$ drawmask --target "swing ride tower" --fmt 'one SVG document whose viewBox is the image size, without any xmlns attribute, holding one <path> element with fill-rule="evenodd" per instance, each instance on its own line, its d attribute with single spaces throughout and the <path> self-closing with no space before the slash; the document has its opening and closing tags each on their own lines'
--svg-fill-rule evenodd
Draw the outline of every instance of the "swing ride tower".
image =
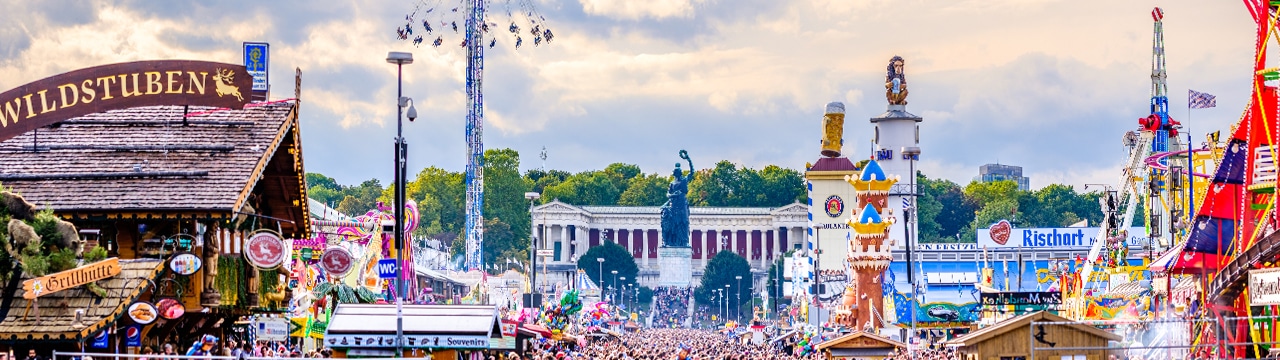
<svg viewBox="0 0 1280 360">
<path fill-rule="evenodd" d="M 484 157 L 483 128 L 484 119 L 483 80 L 485 57 L 485 47 L 494 48 L 497 44 L 496 33 L 497 23 L 486 23 L 489 14 L 489 0 L 455 0 L 463 4 L 447 4 L 451 0 L 419 0 L 411 13 L 406 16 L 406 25 L 397 28 L 398 39 L 412 42 L 416 47 L 426 42 L 425 36 L 437 36 L 429 45 L 438 48 L 443 44 L 448 29 L 458 32 L 458 20 L 452 16 L 464 16 L 464 38 L 460 45 L 466 49 L 467 62 L 465 86 L 468 106 L 465 125 L 467 160 L 465 171 L 465 259 L 462 267 L 467 270 L 483 268 L 484 200 Z M 554 36 L 551 30 L 545 26 L 545 20 L 529 0 L 507 0 L 503 2 L 510 25 L 508 30 L 513 36 L 514 48 L 518 50 L 522 46 L 521 27 L 512 11 L 512 2 L 516 3 L 523 23 L 527 26 L 535 46 L 550 42 Z M 421 21 L 420 33 L 414 35 L 415 23 Z M 439 24 L 437 30 L 432 24 Z"/>
<path fill-rule="evenodd" d="M 465 179 L 465 244 L 466 248 L 465 265 L 466 269 L 480 269 L 483 265 L 483 229 L 484 173 L 483 117 L 483 96 L 484 44 L 481 28 L 485 20 L 485 0 L 467 0 L 466 36 L 465 45 L 467 49 L 468 60 L 466 74 L 466 89 L 468 101 L 468 110 L 466 120 L 466 141 L 468 150 Z"/>
</svg>

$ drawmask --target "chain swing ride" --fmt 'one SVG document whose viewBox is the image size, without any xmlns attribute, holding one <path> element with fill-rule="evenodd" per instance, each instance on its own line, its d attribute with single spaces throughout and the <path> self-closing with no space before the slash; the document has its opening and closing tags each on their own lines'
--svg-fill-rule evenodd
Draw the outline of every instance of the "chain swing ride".
<svg viewBox="0 0 1280 360">
<path fill-rule="evenodd" d="M 410 41 L 416 46 L 421 46 L 431 35 L 436 37 L 429 44 L 437 49 L 444 44 L 447 36 L 459 34 L 458 21 L 463 21 L 464 33 L 459 45 L 467 49 L 466 87 L 468 103 L 468 111 L 466 119 L 466 140 L 468 151 L 465 178 L 465 257 L 464 270 L 481 269 L 483 265 L 483 234 L 484 168 L 483 121 L 483 76 L 485 47 L 494 48 L 498 45 L 499 23 L 486 21 L 492 18 L 496 20 L 501 14 L 493 14 L 490 0 L 420 0 L 415 3 L 412 11 L 405 16 L 405 24 L 395 29 L 398 40 Z M 551 42 L 555 35 L 546 24 L 545 18 L 534 6 L 531 0 L 501 0 L 505 16 L 504 23 L 517 50 L 524 44 L 524 34 L 521 30 L 526 28 L 536 47 Z"/>
</svg>

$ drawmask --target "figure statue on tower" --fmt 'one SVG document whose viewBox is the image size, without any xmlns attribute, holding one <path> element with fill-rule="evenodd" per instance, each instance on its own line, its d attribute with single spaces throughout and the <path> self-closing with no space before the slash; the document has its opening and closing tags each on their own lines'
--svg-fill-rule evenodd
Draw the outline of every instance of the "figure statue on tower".
<svg viewBox="0 0 1280 360">
<path fill-rule="evenodd" d="M 906 98 L 908 94 L 907 85 L 904 72 L 904 59 L 900 56 L 893 56 L 887 67 L 886 84 L 886 96 L 890 105 L 907 105 Z"/>
<path fill-rule="evenodd" d="M 686 151 L 680 149 L 679 156 L 688 162 L 690 170 L 686 176 L 681 169 L 680 164 L 676 163 L 672 176 L 673 178 L 667 193 L 668 200 L 661 208 L 661 227 L 663 244 L 668 247 L 678 247 L 685 248 L 689 247 L 689 209 L 687 197 L 689 183 L 694 177 L 693 165 Z"/>
</svg>

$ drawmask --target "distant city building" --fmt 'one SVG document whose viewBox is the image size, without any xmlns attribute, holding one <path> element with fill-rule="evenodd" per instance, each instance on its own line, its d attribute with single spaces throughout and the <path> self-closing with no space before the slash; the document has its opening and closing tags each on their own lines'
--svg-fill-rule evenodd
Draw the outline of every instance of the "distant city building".
<svg viewBox="0 0 1280 360">
<path fill-rule="evenodd" d="M 1029 178 L 1023 176 L 1023 170 L 1021 166 L 998 164 L 987 164 L 981 166 L 979 176 L 973 180 L 983 183 L 1006 180 L 1011 180 L 1018 184 L 1018 188 L 1025 191 L 1030 190 L 1029 185 Z"/>
</svg>

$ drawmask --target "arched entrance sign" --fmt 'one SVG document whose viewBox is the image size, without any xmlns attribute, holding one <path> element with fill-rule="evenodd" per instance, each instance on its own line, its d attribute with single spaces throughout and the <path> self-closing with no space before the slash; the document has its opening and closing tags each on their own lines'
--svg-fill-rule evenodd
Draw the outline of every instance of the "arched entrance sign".
<svg viewBox="0 0 1280 360">
<path fill-rule="evenodd" d="M 209 106 L 241 109 L 248 103 L 252 79 L 242 65 L 200 61 L 165 60 L 161 61 L 143 61 L 106 65 L 72 71 L 43 79 L 0 93 L 0 142 L 32 130 L 68 119 L 109 110 L 158 105 L 184 105 Z"/>
</svg>

